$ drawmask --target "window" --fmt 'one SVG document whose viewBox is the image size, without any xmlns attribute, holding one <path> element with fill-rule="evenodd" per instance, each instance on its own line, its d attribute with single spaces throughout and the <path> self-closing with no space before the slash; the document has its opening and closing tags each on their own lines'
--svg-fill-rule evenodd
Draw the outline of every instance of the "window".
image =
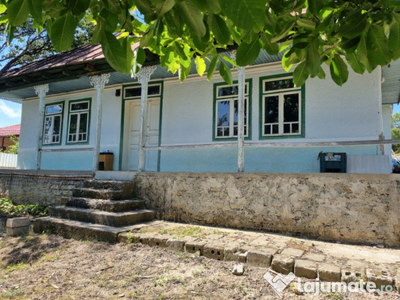
<svg viewBox="0 0 400 300">
<path fill-rule="evenodd" d="M 302 119 L 302 113 L 304 110 L 304 103 L 302 95 L 304 91 L 304 86 L 300 88 L 294 86 L 292 77 L 285 76 L 280 78 L 261 78 L 260 81 L 262 94 L 261 95 L 261 100 L 260 115 L 261 123 L 260 138 L 292 136 L 304 137 L 304 123 Z"/>
<path fill-rule="evenodd" d="M 236 139 L 238 132 L 238 86 L 236 82 L 234 85 L 218 84 L 214 85 L 214 96 L 215 100 L 214 107 L 214 132 L 213 134 L 214 140 L 221 139 L 230 139 L 228 138 Z M 244 136 L 249 137 L 250 130 L 249 125 L 249 113 L 251 106 L 251 96 L 250 98 L 251 81 L 247 80 L 245 84 L 245 95 L 244 99 L 245 105 L 244 120 L 245 118 L 244 131 Z"/>
<path fill-rule="evenodd" d="M 62 123 L 63 115 L 63 109 L 64 103 L 58 103 L 56 104 L 50 104 L 45 106 L 44 130 L 43 133 L 43 145 L 60 144 L 61 142 Z"/>
<path fill-rule="evenodd" d="M 71 101 L 69 104 L 69 117 L 68 134 L 67 143 L 75 143 L 88 142 L 89 122 L 90 100 L 80 100 L 76 101 Z"/>
<path fill-rule="evenodd" d="M 124 90 L 124 99 L 135 98 L 140 98 L 141 96 L 141 87 L 140 85 L 136 85 L 136 86 L 129 87 L 125 87 Z M 161 84 L 149 84 L 148 89 L 148 96 L 157 96 L 161 95 Z"/>
</svg>

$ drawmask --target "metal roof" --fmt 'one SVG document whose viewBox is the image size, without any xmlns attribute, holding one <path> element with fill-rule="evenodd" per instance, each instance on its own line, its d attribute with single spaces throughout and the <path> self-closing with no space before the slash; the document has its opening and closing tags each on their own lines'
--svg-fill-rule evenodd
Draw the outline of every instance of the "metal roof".
<svg viewBox="0 0 400 300">
<path fill-rule="evenodd" d="M 383 79 L 382 88 L 382 103 L 387 104 L 400 103 L 400 60 L 396 60 L 398 61 L 391 62 L 389 65 L 382 68 L 382 75 Z"/>
<path fill-rule="evenodd" d="M 9 135 L 19 136 L 20 134 L 20 130 L 21 124 L 17 124 L 15 125 L 14 125 L 3 127 L 0 128 L 0 137 L 7 137 Z"/>
</svg>

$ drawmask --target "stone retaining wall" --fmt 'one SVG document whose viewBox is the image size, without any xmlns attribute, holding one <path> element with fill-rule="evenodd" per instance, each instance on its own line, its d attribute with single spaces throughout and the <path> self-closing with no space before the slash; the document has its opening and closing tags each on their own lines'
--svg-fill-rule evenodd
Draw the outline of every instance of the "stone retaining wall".
<svg viewBox="0 0 400 300">
<path fill-rule="evenodd" d="M 72 189 L 81 185 L 86 178 L 86 177 L 58 175 L 32 174 L 20 172 L 0 172 L 0 198 L 7 198 L 13 201 L 14 204 L 18 205 L 22 204 L 55 205 L 63 203 L 61 197 L 68 196 L 72 196 Z"/>
<path fill-rule="evenodd" d="M 332 174 L 312 174 L 212 173 L 141 173 L 136 176 L 135 181 L 137 196 L 146 200 L 148 207 L 157 210 L 158 218 L 166 220 L 237 228 L 278 232 L 315 238 L 331 241 L 337 241 L 361 244 L 381 244 L 392 247 L 400 247 L 400 198 L 398 194 L 400 186 L 400 177 L 396 175 Z"/>
</svg>

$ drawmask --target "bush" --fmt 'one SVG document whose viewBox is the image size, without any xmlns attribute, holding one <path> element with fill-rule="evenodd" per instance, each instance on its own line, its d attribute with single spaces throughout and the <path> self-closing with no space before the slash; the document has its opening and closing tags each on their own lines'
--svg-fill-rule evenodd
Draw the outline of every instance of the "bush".
<svg viewBox="0 0 400 300">
<path fill-rule="evenodd" d="M 0 198 L 0 213 L 4 213 L 9 217 L 30 216 L 35 216 L 33 217 L 49 215 L 48 214 L 48 206 L 32 205 L 15 205 L 9 200 L 4 198 Z"/>
</svg>

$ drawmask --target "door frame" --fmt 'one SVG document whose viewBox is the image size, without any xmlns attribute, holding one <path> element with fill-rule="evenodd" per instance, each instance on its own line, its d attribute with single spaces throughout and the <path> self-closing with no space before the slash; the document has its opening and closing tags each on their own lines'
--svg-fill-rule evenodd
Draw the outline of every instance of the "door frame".
<svg viewBox="0 0 400 300">
<path fill-rule="evenodd" d="M 122 85 L 122 90 L 121 121 L 120 138 L 119 155 L 119 171 L 123 170 L 122 169 L 123 155 L 124 141 L 124 137 L 125 121 L 130 121 L 125 119 L 125 111 L 126 101 L 137 100 L 141 100 L 141 96 L 135 97 L 131 97 L 127 99 L 125 97 L 125 88 L 140 87 L 142 86 L 138 83 L 134 83 L 132 84 Z M 159 84 L 160 86 L 160 94 L 153 96 L 148 96 L 147 99 L 158 98 L 160 99 L 159 124 L 158 146 L 161 146 L 162 134 L 163 103 L 164 83 L 163 81 L 152 81 L 148 83 L 148 85 Z M 157 172 L 160 172 L 161 156 L 161 150 L 158 150 Z"/>
</svg>

